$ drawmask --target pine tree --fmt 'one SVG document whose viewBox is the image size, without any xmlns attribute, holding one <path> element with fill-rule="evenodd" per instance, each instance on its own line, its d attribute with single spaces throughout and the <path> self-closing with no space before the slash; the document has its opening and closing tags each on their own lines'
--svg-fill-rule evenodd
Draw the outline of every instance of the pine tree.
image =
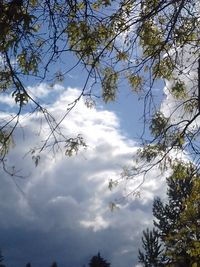
<svg viewBox="0 0 200 267">
<path fill-rule="evenodd" d="M 4 258 L 0 249 L 0 267 L 5 267 L 4 263 L 3 265 Z"/>
<path fill-rule="evenodd" d="M 147 227 L 146 231 L 143 231 L 142 243 L 143 251 L 139 250 L 139 254 L 138 256 L 139 262 L 143 264 L 144 267 L 156 267 L 161 266 L 160 263 L 165 260 L 164 259 L 162 246 L 159 240 L 159 236 L 157 231 L 155 229 L 151 230 L 150 231 Z"/>
<path fill-rule="evenodd" d="M 97 256 L 93 256 L 90 261 L 89 263 L 89 267 L 110 267 L 110 263 L 108 263 L 105 259 L 100 256 L 100 253 L 98 253 Z"/>
<path fill-rule="evenodd" d="M 156 219 L 154 222 L 154 226 L 158 229 L 160 237 L 164 244 L 166 249 L 165 253 L 168 257 L 169 261 L 174 263 L 177 262 L 181 265 L 189 267 L 191 263 L 191 257 L 188 253 L 187 247 L 189 241 L 185 241 L 185 230 L 187 226 L 187 222 L 180 219 L 184 212 L 186 207 L 185 202 L 189 197 L 194 189 L 195 169 L 191 164 L 184 164 L 179 162 L 178 164 L 174 165 L 173 172 L 171 176 L 167 178 L 167 184 L 168 188 L 167 193 L 168 199 L 167 203 L 163 203 L 160 198 L 155 198 L 153 205 L 153 214 Z M 182 236 L 179 234 L 182 233 Z"/>
<path fill-rule="evenodd" d="M 200 184 L 200 175 L 197 169 L 190 163 L 187 164 L 182 162 L 175 162 L 173 166 L 173 172 L 171 176 L 167 178 L 167 201 L 163 202 L 160 198 L 156 198 L 153 203 L 153 214 L 155 218 L 154 223 L 155 229 L 152 231 L 147 230 L 143 232 L 142 242 L 144 252 L 139 251 L 139 260 L 143 265 L 145 267 L 154 267 L 158 266 L 173 267 L 200 267 Z"/>
<path fill-rule="evenodd" d="M 183 203 L 186 198 L 191 194 L 193 187 L 193 180 L 195 172 L 194 168 L 191 164 L 185 165 L 179 162 L 178 164 L 174 165 L 173 170 L 173 174 L 167 178 L 167 190 L 168 202 L 164 204 L 160 198 L 156 198 L 153 203 L 153 214 L 156 220 L 154 220 L 154 224 L 160 231 L 162 233 L 163 237 L 169 233 L 175 224 L 179 219 L 181 213 L 184 209 Z"/>
<path fill-rule="evenodd" d="M 184 208 L 180 215 L 179 219 L 176 224 L 178 231 L 175 232 L 173 239 L 178 240 L 174 245 L 170 252 L 171 252 L 172 257 L 177 258 L 177 251 L 181 251 L 181 252 L 187 255 L 188 262 L 183 257 L 184 266 L 188 267 L 189 266 L 196 267 L 200 267 L 200 178 L 198 175 L 193 178 L 193 186 L 192 190 L 190 194 L 183 202 L 183 206 Z M 169 237 L 169 241 L 167 240 L 169 243 L 170 239 Z M 184 264 L 188 263 L 188 265 Z M 181 250 L 180 249 L 181 246 Z"/>
<path fill-rule="evenodd" d="M 51 266 L 52 267 L 57 267 L 57 263 L 54 261 Z"/>
</svg>

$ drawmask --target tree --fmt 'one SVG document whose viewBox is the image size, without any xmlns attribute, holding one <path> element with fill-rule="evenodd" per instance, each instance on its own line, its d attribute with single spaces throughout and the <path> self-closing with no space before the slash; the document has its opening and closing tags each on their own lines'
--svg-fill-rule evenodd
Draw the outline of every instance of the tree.
<svg viewBox="0 0 200 267">
<path fill-rule="evenodd" d="M 110 267 L 110 263 L 108 263 L 105 259 L 100 256 L 100 253 L 98 253 L 97 256 L 93 256 L 90 261 L 89 263 L 89 267 Z"/>
<path fill-rule="evenodd" d="M 194 185 L 193 182 L 196 175 L 196 171 L 194 167 L 190 164 L 183 165 L 183 164 L 179 162 L 173 166 L 173 173 L 167 180 L 168 191 L 167 189 L 168 202 L 165 204 L 158 198 L 154 200 L 153 207 L 153 214 L 156 219 L 154 222 L 154 224 L 158 229 L 160 233 L 160 236 L 166 247 L 166 253 L 172 260 L 176 260 L 184 262 L 186 266 L 190 266 L 191 261 L 191 257 L 189 256 L 187 251 L 188 247 L 188 241 L 185 243 L 181 242 L 181 237 L 178 235 L 183 231 L 184 233 L 187 226 L 181 219 L 182 216 L 185 211 L 185 201 L 189 199 L 189 197 L 194 189 Z"/>
<path fill-rule="evenodd" d="M 51 266 L 52 267 L 57 267 L 57 263 L 55 262 L 53 262 Z"/>
<path fill-rule="evenodd" d="M 90 106 L 98 97 L 102 97 L 105 102 L 115 101 L 121 80 L 127 79 L 126 86 L 130 86 L 131 90 L 144 99 L 144 128 L 149 127 L 152 135 L 152 140 L 142 135 L 142 144 L 144 148 L 137 154 L 144 162 L 137 167 L 137 173 L 145 173 L 154 166 L 163 163 L 170 163 L 170 151 L 175 150 L 188 151 L 195 156 L 196 163 L 199 164 L 199 146 L 195 139 L 198 135 L 199 127 L 194 127 L 200 114 L 200 97 L 197 73 L 199 53 L 199 13 L 198 0 L 182 0 L 178 1 L 170 0 L 123 0 L 118 2 L 110 0 L 76 0 L 66 1 L 32 0 L 28 1 L 18 0 L 0 0 L 0 53 L 1 57 L 0 76 L 0 85 L 1 93 L 11 93 L 16 103 L 15 115 L 7 119 L 1 118 L 0 125 L 1 161 L 5 164 L 5 157 L 14 139 L 14 132 L 20 121 L 21 114 L 28 110 L 31 114 L 39 110 L 49 125 L 50 132 L 39 152 L 51 145 L 55 146 L 63 143 L 67 146 L 66 154 L 70 155 L 78 150 L 79 146 L 85 146 L 84 140 L 79 136 L 75 137 L 64 136 L 59 126 L 62 121 L 82 97 L 86 97 L 86 104 Z M 53 82 L 62 81 L 69 72 L 77 66 L 84 66 L 86 75 L 80 94 L 69 106 L 60 121 L 55 121 L 52 115 L 45 109 L 37 98 L 32 96 L 27 89 L 27 85 L 33 77 L 40 82 Z M 165 113 L 154 101 L 153 89 L 159 79 L 167 81 L 168 93 L 178 102 Z M 52 74 L 52 65 L 68 58 L 69 53 L 73 53 L 76 62 L 72 65 L 60 63 L 60 70 Z"/>
<path fill-rule="evenodd" d="M 0 252 L 0 267 L 5 267 L 4 263 L 3 265 L 4 258 L 1 251 Z"/>
<path fill-rule="evenodd" d="M 193 184 L 193 180 L 196 174 L 195 168 L 190 164 L 184 164 L 178 161 L 173 167 L 173 174 L 167 178 L 167 192 L 168 202 L 164 204 L 160 198 L 156 198 L 153 203 L 153 215 L 157 220 L 154 221 L 154 225 L 162 232 L 163 236 L 167 235 L 172 227 L 179 219 L 181 214 L 185 208 L 183 203 L 190 195 L 192 191 L 194 186 Z"/>
<path fill-rule="evenodd" d="M 200 262 L 200 197 L 199 199 L 200 182 L 199 175 L 193 178 L 193 187 L 191 192 L 187 198 L 183 202 L 183 206 L 185 207 L 181 213 L 180 212 L 180 217 L 176 224 L 176 228 L 181 229 L 175 233 L 173 239 L 178 240 L 178 241 L 170 252 L 173 258 L 173 254 L 177 255 L 177 250 L 183 253 L 180 255 L 187 254 L 187 258 L 189 258 L 188 262 L 193 266 L 199 266 Z M 171 236 L 167 242 L 171 243 Z M 186 266 L 187 261 L 185 261 L 185 256 L 184 261 Z M 184 254 L 182 251 L 184 250 Z"/>
<path fill-rule="evenodd" d="M 163 251 L 162 246 L 159 240 L 159 236 L 157 231 L 155 229 L 151 230 L 149 230 L 148 227 L 146 231 L 143 231 L 142 243 L 143 251 L 139 250 L 139 254 L 138 256 L 139 262 L 143 264 L 144 267 L 159 267 L 161 262 L 163 261 Z"/>
<path fill-rule="evenodd" d="M 31 263 L 29 261 L 26 265 L 26 267 L 31 267 Z"/>
<path fill-rule="evenodd" d="M 200 242 L 200 232 L 199 228 L 200 214 L 199 193 L 200 180 L 199 174 L 195 166 L 193 166 L 189 163 L 178 162 L 173 165 L 173 174 L 167 178 L 167 184 L 168 188 L 167 193 L 168 200 L 164 203 L 160 198 L 156 198 L 153 203 L 154 226 L 156 229 L 158 240 L 157 246 L 162 246 L 163 250 L 162 254 L 166 257 L 164 262 L 162 258 L 158 263 L 162 266 L 169 266 L 190 267 L 199 266 L 200 262 L 200 256 L 199 252 Z M 146 242 L 145 251 L 150 251 L 151 247 L 150 242 Z"/>
</svg>

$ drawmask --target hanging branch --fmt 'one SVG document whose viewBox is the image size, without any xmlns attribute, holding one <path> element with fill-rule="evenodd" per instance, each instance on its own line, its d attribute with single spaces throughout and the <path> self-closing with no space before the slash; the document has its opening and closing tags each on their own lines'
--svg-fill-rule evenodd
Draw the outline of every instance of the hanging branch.
<svg viewBox="0 0 200 267">
<path fill-rule="evenodd" d="M 198 63 L 198 110 L 200 114 L 200 58 L 199 56 Z"/>
</svg>

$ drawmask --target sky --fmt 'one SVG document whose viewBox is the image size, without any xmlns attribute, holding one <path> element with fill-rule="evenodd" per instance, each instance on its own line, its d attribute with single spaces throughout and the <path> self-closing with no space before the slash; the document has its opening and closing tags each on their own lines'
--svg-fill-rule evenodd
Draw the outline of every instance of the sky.
<svg viewBox="0 0 200 267">
<path fill-rule="evenodd" d="M 85 140 L 87 147 L 80 149 L 79 153 L 70 157 L 65 156 L 65 147 L 61 143 L 59 147 L 49 146 L 39 154 L 38 166 L 34 165 L 34 157 L 38 157 L 37 148 L 41 148 L 49 133 L 48 125 L 39 112 L 31 116 L 25 112 L 21 116 L 19 125 L 14 134 L 14 142 L 6 161 L 7 167 L 14 171 L 19 177 L 10 176 L 0 169 L 1 182 L 0 191 L 0 248 L 5 259 L 4 263 L 8 267 L 23 267 L 29 262 L 36 267 L 50 266 L 53 261 L 57 261 L 59 267 L 76 267 L 87 266 L 90 259 L 99 252 L 114 267 L 139 267 L 138 260 L 138 249 L 141 245 L 142 231 L 148 227 L 152 227 L 152 202 L 155 196 L 166 197 L 165 175 L 159 177 L 157 168 L 148 173 L 144 182 L 140 188 L 140 195 L 128 198 L 124 197 L 142 182 L 142 176 L 122 184 L 110 191 L 108 187 L 109 180 L 119 178 L 124 166 L 132 166 L 136 155 L 143 126 L 141 118 L 144 109 L 143 101 L 138 102 L 138 97 L 122 84 L 122 88 L 115 102 L 106 105 L 99 100 L 93 108 L 87 108 L 82 98 L 72 111 L 61 124 L 60 127 L 65 136 L 74 137 L 79 133 Z M 85 73 L 79 65 L 67 75 L 63 84 L 55 84 L 51 87 L 45 83 L 38 84 L 27 78 L 27 92 L 34 97 L 59 121 L 70 103 L 78 97 L 85 80 Z M 158 82 L 152 90 L 156 104 L 160 102 L 164 95 L 165 99 L 161 106 L 161 110 L 167 117 L 170 111 L 179 104 L 171 96 L 168 89 L 173 85 L 169 83 Z M 0 120 L 11 118 L 16 106 L 12 97 L 8 94 L 0 94 Z M 74 57 L 70 56 L 62 59 L 62 64 L 74 65 Z M 112 212 L 109 206 L 110 202 L 119 200 L 119 208 Z M 59 69 L 59 62 L 50 67 L 49 76 L 51 76 L 53 71 Z M 175 122 L 183 110 L 177 109 L 172 118 Z M 195 76 L 190 73 L 186 83 L 190 83 L 191 77 L 195 80 Z M 30 148 L 35 149 L 36 153 L 30 154 Z M 184 64 L 188 62 L 186 57 Z"/>
<path fill-rule="evenodd" d="M 27 262 L 31 262 L 32 266 L 50 266 L 53 261 L 57 261 L 59 267 L 69 266 L 74 267 L 87 265 L 91 257 L 99 252 L 114 267 L 138 267 L 137 255 L 141 240 L 142 231 L 152 225 L 152 201 L 155 195 L 165 196 L 164 178 L 158 177 L 156 169 L 149 174 L 140 190 L 140 197 L 122 198 L 129 192 L 135 188 L 141 181 L 142 177 L 127 184 L 122 184 L 111 191 L 108 188 L 109 179 L 114 179 L 120 177 L 123 166 L 132 164 L 136 152 L 138 148 L 137 138 L 131 137 L 138 134 L 139 125 L 135 121 L 139 119 L 141 106 L 134 98 L 130 99 L 128 91 L 119 100 L 115 107 L 111 105 L 107 107 L 100 103 L 90 109 L 86 107 L 82 98 L 61 126 L 63 132 L 70 137 L 80 133 L 86 142 L 87 148 L 81 149 L 77 155 L 70 157 L 65 157 L 63 145 L 55 154 L 50 147 L 41 153 L 39 162 L 36 168 L 31 153 L 27 153 L 32 148 L 41 146 L 48 133 L 48 127 L 44 120 L 41 125 L 42 114 L 38 113 L 33 116 L 23 113 L 19 126 L 15 133 L 14 144 L 7 158 L 7 165 L 11 168 L 15 165 L 15 171 L 23 178 L 11 177 L 1 170 L 0 205 L 0 246 L 5 259 L 6 266 L 11 267 L 25 266 Z M 80 94 L 79 88 L 56 84 L 52 89 L 46 83 L 27 88 L 39 97 L 41 101 L 47 102 L 46 106 L 56 119 L 61 118 L 67 105 Z M 1 105 L 7 106 L 7 110 L 13 109 L 14 101 L 10 96 L 0 98 Z M 112 212 L 109 207 L 109 203 L 116 199 L 120 201 L 120 208 Z M 127 116 L 131 122 L 134 116 L 134 125 L 128 125 L 121 122 Z M 2 112 L 1 117 L 9 116 L 8 112 Z M 123 103 L 120 109 L 119 103 Z"/>
</svg>

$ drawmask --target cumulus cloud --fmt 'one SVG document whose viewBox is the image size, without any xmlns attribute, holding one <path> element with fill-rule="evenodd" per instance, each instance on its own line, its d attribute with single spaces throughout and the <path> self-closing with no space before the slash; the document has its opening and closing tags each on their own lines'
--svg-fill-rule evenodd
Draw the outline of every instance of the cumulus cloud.
<svg viewBox="0 0 200 267">
<path fill-rule="evenodd" d="M 195 102 L 191 102 L 193 105 L 193 109 L 189 112 L 187 112 L 186 107 L 183 103 L 191 103 L 187 100 L 191 99 L 194 101 L 196 101 L 198 94 L 197 90 L 198 80 L 198 66 L 197 47 L 188 46 L 181 49 L 177 49 L 176 60 L 177 65 L 177 69 L 173 72 L 174 79 L 170 80 L 171 81 L 166 81 L 166 85 L 164 89 L 165 96 L 165 100 L 161 103 L 161 110 L 165 116 L 170 118 L 173 123 L 177 123 L 181 120 L 187 120 L 192 118 L 197 111 L 197 106 L 195 106 Z M 177 82 L 183 82 L 185 87 L 185 95 L 182 95 L 182 97 L 175 97 L 174 93 L 173 93 L 172 89 Z M 184 123 L 179 126 L 183 128 Z M 192 126 L 193 127 L 197 121 L 195 121 Z"/>
<path fill-rule="evenodd" d="M 44 98 L 50 95 L 51 94 L 57 94 L 61 93 L 64 89 L 64 87 L 58 84 L 56 84 L 52 86 L 46 85 L 48 84 L 41 83 L 41 84 L 33 86 L 28 86 L 27 89 L 28 94 L 32 97 L 36 99 Z"/>
<path fill-rule="evenodd" d="M 164 91 L 165 97 L 161 104 L 161 108 L 160 109 L 164 116 L 169 119 L 169 125 L 171 125 L 169 130 L 178 136 L 181 132 L 185 132 L 185 137 L 181 149 L 175 147 L 170 153 L 171 158 L 178 159 L 188 162 L 189 161 L 198 162 L 199 158 L 196 152 L 199 148 L 197 136 L 198 135 L 200 120 L 198 115 L 199 111 L 198 80 L 198 71 L 199 65 L 198 61 L 199 57 L 198 48 L 195 43 L 187 46 L 177 48 L 171 51 L 172 60 L 173 58 L 176 63 L 176 68 L 173 72 L 173 77 L 170 81 L 166 80 Z"/>
<path fill-rule="evenodd" d="M 0 103 L 7 105 L 11 107 L 14 107 L 16 104 L 14 100 L 11 95 L 3 94 L 1 94 L 0 97 Z"/>
<path fill-rule="evenodd" d="M 13 267 L 23 266 L 30 260 L 33 266 L 49 266 L 55 259 L 61 267 L 68 266 L 77 267 L 88 263 L 89 259 L 99 251 L 114 266 L 119 267 L 134 266 L 137 262 L 137 253 L 142 230 L 151 224 L 151 205 L 153 197 L 162 187 L 161 182 L 155 179 L 155 173 L 150 174 L 142 195 L 141 199 L 137 198 L 123 204 L 120 210 L 112 213 L 109 208 L 109 202 L 117 197 L 121 197 L 121 192 L 117 189 L 112 192 L 108 191 L 108 179 L 117 177 L 121 171 L 121 167 L 130 162 L 131 157 L 137 151 L 137 145 L 134 141 L 127 139 L 120 128 L 120 122 L 115 113 L 105 110 L 101 106 L 90 109 L 86 107 L 83 100 L 77 103 L 75 108 L 63 122 L 60 126 L 64 133 L 69 136 L 81 133 L 87 144 L 87 149 L 81 152 L 75 157 L 67 158 L 61 153 L 53 154 L 51 147 L 43 152 L 37 168 L 34 167 L 30 154 L 24 156 L 30 147 L 40 146 L 47 136 L 47 125 L 44 121 L 38 137 L 38 131 L 41 121 L 41 113 L 34 117 L 30 117 L 24 114 L 22 119 L 23 135 L 21 128 L 17 129 L 15 136 L 16 145 L 11 151 L 6 163 L 15 166 L 28 176 L 23 179 L 16 178 L 12 179 L 1 171 L 0 218 L 1 247 L 8 266 Z M 54 103 L 47 107 L 57 120 L 61 119 L 68 106 L 80 93 L 77 89 L 68 88 L 68 90 L 59 90 L 59 95 Z M 42 92 L 46 90 L 44 83 L 38 90 Z"/>
<path fill-rule="evenodd" d="M 48 96 L 48 101 L 51 102 L 51 97 L 54 96 L 53 99 L 55 99 L 55 95 L 59 95 L 64 89 L 64 87 L 58 84 L 56 84 L 52 86 L 47 85 L 47 84 L 42 83 L 34 86 L 28 86 L 26 89 L 27 92 L 29 96 L 39 103 L 42 101 L 43 103 L 45 98 L 46 100 Z M 5 93 L 1 93 L 0 98 L 0 103 L 8 106 L 11 108 L 12 108 L 16 107 L 16 103 L 14 98 L 11 93 L 3 92 Z"/>
</svg>

